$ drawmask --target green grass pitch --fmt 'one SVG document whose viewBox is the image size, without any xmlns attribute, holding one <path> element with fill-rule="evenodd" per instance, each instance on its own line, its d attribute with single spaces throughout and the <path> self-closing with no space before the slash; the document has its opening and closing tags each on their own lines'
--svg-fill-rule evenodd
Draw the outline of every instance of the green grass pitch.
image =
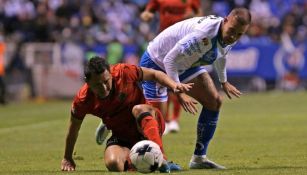
<svg viewBox="0 0 307 175">
<path fill-rule="evenodd" d="M 239 99 L 229 100 L 225 98 L 216 134 L 209 148 L 209 158 L 229 168 L 223 171 L 205 170 L 188 170 L 188 163 L 192 155 L 195 142 L 195 136 L 197 117 L 183 112 L 181 119 L 181 131 L 177 134 L 171 134 L 164 137 L 165 150 L 169 158 L 183 166 L 184 171 L 171 174 L 205 175 L 269 175 L 273 174 L 280 175 L 290 175 L 307 174 L 307 92 L 293 93 L 272 92 L 256 94 L 245 94 Z M 63 156 L 64 142 L 70 111 L 71 101 L 51 101 L 39 104 L 32 102 L 0 106 L 0 174 L 68 174 L 60 171 L 60 162 Z M 104 166 L 103 157 L 104 146 L 95 145 L 94 132 L 99 122 L 98 118 L 87 116 L 83 123 L 75 149 L 75 158 L 77 165 L 76 171 L 69 174 L 93 175 L 98 174 L 120 174 L 118 173 L 109 173 Z M 133 175 L 139 173 L 120 173 Z"/>
</svg>

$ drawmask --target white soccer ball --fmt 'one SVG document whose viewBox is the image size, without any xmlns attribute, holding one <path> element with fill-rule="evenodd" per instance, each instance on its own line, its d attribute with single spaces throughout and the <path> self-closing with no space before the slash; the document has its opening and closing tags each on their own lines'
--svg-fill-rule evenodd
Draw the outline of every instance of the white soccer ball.
<svg viewBox="0 0 307 175">
<path fill-rule="evenodd" d="M 129 154 L 132 163 L 137 170 L 139 172 L 144 173 L 148 173 L 153 172 L 159 168 L 162 164 L 163 160 L 163 155 L 160 149 L 159 145 L 152 141 L 148 140 L 144 140 L 135 144 L 130 151 L 130 156 Z"/>
</svg>

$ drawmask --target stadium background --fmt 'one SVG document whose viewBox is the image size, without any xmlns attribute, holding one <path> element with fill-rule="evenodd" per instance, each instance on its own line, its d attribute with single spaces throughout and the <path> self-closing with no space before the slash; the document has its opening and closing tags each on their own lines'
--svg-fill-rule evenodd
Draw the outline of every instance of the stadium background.
<svg viewBox="0 0 307 175">
<path fill-rule="evenodd" d="M 19 101 L 27 99 L 71 98 L 83 82 L 83 64 L 92 56 L 96 54 L 107 58 L 111 64 L 122 62 L 137 64 L 139 59 L 147 44 L 157 33 L 158 23 L 157 17 L 149 24 L 141 21 L 139 16 L 148 0 L 48 0 L 0 0 L 0 42 L 6 47 L 5 52 L 1 53 L 4 62 L 6 73 L 4 77 L 6 85 L 6 95 L 8 101 Z M 243 6 L 251 10 L 253 17 L 253 21 L 247 35 L 243 36 L 230 53 L 227 65 L 229 79 L 243 91 L 263 91 L 275 89 L 280 89 L 290 91 L 307 89 L 307 65 L 306 61 L 307 51 L 306 43 L 307 3 L 303 0 L 272 0 L 268 1 L 262 0 L 202 0 L 202 11 L 204 15 L 214 14 L 224 16 L 234 7 Z"/>
<path fill-rule="evenodd" d="M 0 174 L 42 175 L 67 174 L 60 171 L 60 163 L 63 157 L 65 137 L 70 111 L 72 96 L 83 83 L 83 65 L 91 55 L 97 54 L 105 56 L 112 64 L 119 61 L 136 64 L 148 41 L 156 35 L 158 26 L 157 19 L 150 24 L 142 23 L 138 17 L 148 0 L 132 0 L 128 1 L 118 0 L 71 0 L 67 1 L 57 0 L 0 0 L 0 73 L 3 59 L 6 72 L 4 76 L 7 89 L 6 94 L 8 104 L 0 107 Z M 249 7 L 253 14 L 253 23 L 249 31 L 239 42 L 229 55 L 228 63 L 229 77 L 244 93 L 239 99 L 229 100 L 225 98 L 216 134 L 210 145 L 209 158 L 229 168 L 223 171 L 201 170 L 189 170 L 188 165 L 195 143 L 197 117 L 184 112 L 180 118 L 181 128 L 180 133 L 163 136 L 164 147 L 169 158 L 182 166 L 184 171 L 173 174 L 210 175 L 258 175 L 307 174 L 307 148 L 306 67 L 306 0 L 218 0 L 214 1 L 202 0 L 202 8 L 204 15 L 213 14 L 224 16 L 235 6 Z M 117 174 L 108 172 L 103 162 L 103 151 L 105 146 L 95 145 L 94 132 L 99 122 L 98 118 L 88 115 L 79 134 L 73 157 L 77 164 L 76 172 L 69 173 L 86 175 Z M 129 172 L 129 175 L 140 174 Z"/>
</svg>

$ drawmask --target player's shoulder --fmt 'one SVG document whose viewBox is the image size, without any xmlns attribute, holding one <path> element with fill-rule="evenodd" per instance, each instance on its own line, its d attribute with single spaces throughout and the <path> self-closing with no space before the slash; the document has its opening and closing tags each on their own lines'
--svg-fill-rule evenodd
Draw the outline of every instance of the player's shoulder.
<svg viewBox="0 0 307 175">
<path fill-rule="evenodd" d="M 92 97 L 90 96 L 93 96 L 92 90 L 91 92 L 89 86 L 85 83 L 79 90 L 77 94 L 76 93 L 75 101 L 80 101 L 78 102 L 86 101 Z"/>
<path fill-rule="evenodd" d="M 112 66 L 111 67 L 111 73 L 114 79 L 115 78 L 120 78 L 129 79 L 129 77 L 137 77 L 139 76 L 140 68 L 139 66 L 130 64 L 123 63 L 119 63 Z"/>
<path fill-rule="evenodd" d="M 111 73 L 114 74 L 112 73 L 116 74 L 122 72 L 126 73 L 129 72 L 134 71 L 138 69 L 139 69 L 139 67 L 135 65 L 123 63 L 117 63 L 119 64 L 112 65 L 111 68 Z"/>
<path fill-rule="evenodd" d="M 208 37 L 210 38 L 215 36 L 217 35 L 221 24 L 223 20 L 223 18 L 218 16 L 212 15 L 207 15 L 209 16 L 199 17 L 197 18 L 197 22 L 195 26 L 195 30 L 202 33 Z"/>
</svg>

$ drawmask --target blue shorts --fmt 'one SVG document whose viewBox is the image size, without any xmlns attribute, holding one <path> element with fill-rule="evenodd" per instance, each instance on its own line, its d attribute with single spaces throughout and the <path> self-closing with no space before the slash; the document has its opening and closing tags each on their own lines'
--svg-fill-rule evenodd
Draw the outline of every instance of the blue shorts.
<svg viewBox="0 0 307 175">
<path fill-rule="evenodd" d="M 145 96 L 146 100 L 153 102 L 166 102 L 168 97 L 167 94 L 167 88 L 153 81 L 143 81 L 142 84 L 144 96 Z M 198 67 L 193 67 L 188 69 L 179 75 L 179 78 L 181 82 L 186 83 L 188 82 L 199 75 L 208 71 L 202 66 L 196 66 Z M 143 67 L 150 68 L 164 72 L 158 65 L 154 63 L 150 57 L 150 56 L 146 50 L 145 53 L 142 55 L 141 60 L 139 66 Z"/>
</svg>

